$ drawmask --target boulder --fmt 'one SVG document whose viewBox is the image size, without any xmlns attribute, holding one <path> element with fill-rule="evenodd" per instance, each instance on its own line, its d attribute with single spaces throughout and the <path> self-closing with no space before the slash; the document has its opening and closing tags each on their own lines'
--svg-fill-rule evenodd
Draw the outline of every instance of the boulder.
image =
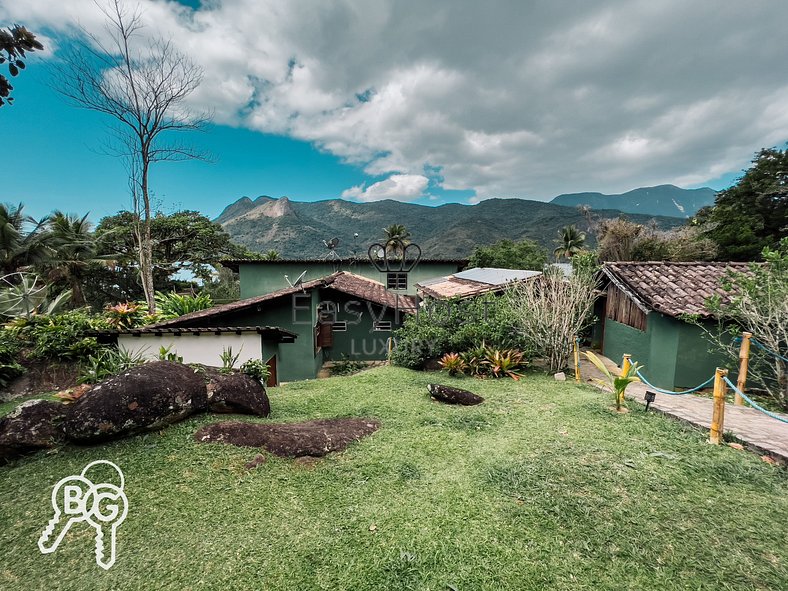
<svg viewBox="0 0 788 591">
<path fill-rule="evenodd" d="M 60 423 L 66 414 L 67 408 L 63 403 L 41 400 L 29 400 L 16 407 L 12 412 L 0 419 L 0 463 L 4 462 L 27 453 L 42 449 L 54 447 L 64 441 L 64 434 Z"/>
<path fill-rule="evenodd" d="M 63 423 L 65 434 L 69 440 L 87 443 L 157 429 L 184 419 L 193 414 L 208 409 L 208 396 L 204 377 L 187 365 L 164 361 L 157 361 L 138 366 L 98 384 L 82 396 L 72 405 Z"/>
<path fill-rule="evenodd" d="M 371 434 L 381 426 L 377 420 L 362 418 L 336 418 L 309 421 L 300 423 L 274 424 L 260 424 L 241 422 L 225 422 L 208 425 L 198 430 L 193 438 L 199 443 L 223 443 L 246 447 L 261 447 L 275 455 L 283 457 L 298 457 L 307 456 L 320 457 L 332 452 L 344 450 L 350 443 Z"/>
<path fill-rule="evenodd" d="M 484 398 L 481 397 L 466 390 L 438 384 L 429 384 L 427 388 L 433 398 L 439 401 L 450 404 L 468 405 L 476 405 L 484 402 Z"/>
<path fill-rule="evenodd" d="M 223 374 L 216 368 L 206 368 L 205 373 L 207 384 L 208 408 L 211 412 L 249 414 L 263 417 L 267 417 L 270 413 L 270 404 L 264 386 L 257 380 L 243 373 L 237 372 Z"/>
</svg>

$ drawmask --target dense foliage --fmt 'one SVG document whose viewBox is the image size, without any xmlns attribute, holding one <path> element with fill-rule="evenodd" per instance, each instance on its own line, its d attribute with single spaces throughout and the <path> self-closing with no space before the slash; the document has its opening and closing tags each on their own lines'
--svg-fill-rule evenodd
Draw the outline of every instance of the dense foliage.
<svg viewBox="0 0 788 591">
<path fill-rule="evenodd" d="M 446 353 L 465 351 L 483 343 L 495 348 L 521 347 L 524 345 L 512 329 L 514 322 L 509 309 L 498 296 L 489 294 L 468 300 L 450 300 L 446 301 L 428 300 L 417 314 L 407 318 L 403 327 L 395 333 L 396 345 L 391 357 L 392 363 L 411 368 L 421 368 L 427 360 L 440 357 Z"/>
<path fill-rule="evenodd" d="M 708 208 L 699 212 L 696 220 L 707 223 L 710 229 L 706 234 L 720 246 L 719 258 L 723 260 L 744 261 L 760 260 L 763 248 L 776 249 L 781 238 L 788 234 L 788 149 L 762 149 L 756 156 L 751 166 L 736 184 L 718 194 L 713 208 Z"/>
<path fill-rule="evenodd" d="M 26 67 L 23 60 L 28 52 L 39 51 L 44 49 L 43 45 L 37 40 L 35 35 L 19 24 L 9 29 L 0 29 L 0 64 L 7 63 L 9 72 L 12 77 L 16 76 Z M 0 73 L 0 107 L 7 103 L 12 104 L 14 99 L 10 95 L 13 87 L 5 76 Z"/>
<path fill-rule="evenodd" d="M 536 270 L 541 271 L 548 260 L 547 251 L 535 242 L 527 239 L 517 242 L 506 239 L 489 246 L 476 246 L 469 260 L 469 267 L 489 267 L 513 269 Z"/>
</svg>

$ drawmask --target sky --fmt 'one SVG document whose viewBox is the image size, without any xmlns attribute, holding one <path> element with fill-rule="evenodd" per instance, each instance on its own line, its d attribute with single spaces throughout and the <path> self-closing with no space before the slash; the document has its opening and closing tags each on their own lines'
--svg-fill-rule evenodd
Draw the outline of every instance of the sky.
<svg viewBox="0 0 788 591">
<path fill-rule="evenodd" d="M 495 196 L 547 200 L 561 193 L 587 191 L 618 193 L 638 187 L 669 183 L 688 188 L 730 186 L 761 147 L 783 146 L 788 138 L 788 47 L 784 33 L 788 3 L 759 1 L 618 0 L 541 2 L 397 0 L 228 0 L 188 1 L 141 0 L 125 3 L 140 10 L 145 27 L 134 41 L 145 50 L 155 38 L 165 38 L 203 69 L 203 82 L 188 99 L 189 109 L 213 112 L 213 123 L 187 140 L 212 155 L 211 162 L 159 163 L 152 172 L 153 195 L 163 211 L 197 209 L 212 217 L 240 196 L 284 196 L 303 201 L 341 197 L 357 201 L 389 199 L 432 205 L 449 202 L 472 203 Z M 107 152 L 111 118 L 70 105 L 52 86 L 52 70 L 81 27 L 103 39 L 103 14 L 92 0 L 0 0 L 0 26 L 20 22 L 39 35 L 47 50 L 29 56 L 27 69 L 14 81 L 16 104 L 0 108 L 0 138 L 13 146 L 3 154 L 0 202 L 25 202 L 27 212 L 40 217 L 54 209 L 100 217 L 130 206 L 127 175 L 121 161 Z"/>
</svg>

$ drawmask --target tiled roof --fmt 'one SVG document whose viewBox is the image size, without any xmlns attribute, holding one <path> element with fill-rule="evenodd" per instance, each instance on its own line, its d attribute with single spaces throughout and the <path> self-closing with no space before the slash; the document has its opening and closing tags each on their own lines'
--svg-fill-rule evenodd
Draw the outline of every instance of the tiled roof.
<svg viewBox="0 0 788 591">
<path fill-rule="evenodd" d="M 398 305 L 403 312 L 410 313 L 409 308 L 415 308 L 415 299 L 410 296 L 398 296 L 388 290 L 379 282 L 344 271 L 340 271 L 325 277 L 305 282 L 298 286 L 285 288 L 266 294 L 226 304 L 218 305 L 208 309 L 190 313 L 179 317 L 152 325 L 146 328 L 159 328 L 192 325 L 201 320 L 218 316 L 256 306 L 262 303 L 321 287 L 328 287 L 378 304 L 383 306 L 394 307 Z"/>
<path fill-rule="evenodd" d="M 297 338 L 297 334 L 279 327 L 264 326 L 222 327 L 165 327 L 154 325 L 122 330 L 100 331 L 95 334 L 112 336 L 121 335 L 132 335 L 137 336 L 147 334 L 161 335 L 162 334 L 212 334 L 235 333 L 239 334 L 253 332 L 260 334 L 265 338 L 274 339 L 283 342 L 292 342 Z"/>
<path fill-rule="evenodd" d="M 710 313 L 705 304 L 707 299 L 716 294 L 722 297 L 724 302 L 731 295 L 722 288 L 722 281 L 730 270 L 748 272 L 749 263 L 722 262 L 718 263 L 704 262 L 615 262 L 605 264 L 603 270 L 609 279 L 643 307 L 674 317 L 686 314 L 708 317 Z"/>
</svg>

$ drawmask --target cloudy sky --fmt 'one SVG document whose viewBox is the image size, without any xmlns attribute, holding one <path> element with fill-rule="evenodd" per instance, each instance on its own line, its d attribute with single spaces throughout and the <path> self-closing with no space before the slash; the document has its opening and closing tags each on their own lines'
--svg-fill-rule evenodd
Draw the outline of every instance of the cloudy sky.
<svg viewBox="0 0 788 591">
<path fill-rule="evenodd" d="M 788 3 L 760 1 L 612 0 L 574 2 L 381 0 L 311 1 L 221 0 L 182 2 L 140 0 L 147 38 L 165 36 L 204 69 L 204 82 L 191 98 L 192 107 L 212 110 L 215 123 L 193 141 L 214 154 L 215 163 L 163 164 L 154 174 L 154 188 L 167 207 L 189 206 L 213 215 L 239 195 L 286 195 L 303 200 L 343 197 L 364 202 L 389 198 L 420 203 L 469 202 L 496 196 L 547 200 L 560 193 L 583 191 L 621 192 L 640 186 L 670 183 L 685 187 L 729 185 L 760 147 L 783 145 L 788 138 L 788 42 L 785 37 Z M 54 207 L 105 214 L 127 205 L 124 169 L 101 149 L 107 133 L 101 116 L 68 106 L 49 86 L 51 65 L 79 25 L 101 36 L 103 16 L 91 0 L 0 0 L 0 24 L 22 23 L 42 35 L 49 51 L 28 61 L 30 66 L 16 81 L 17 105 L 0 109 L 0 136 L 15 138 L 16 150 L 3 156 L 3 166 L 14 173 L 0 188 L 2 201 L 24 201 L 40 214 Z"/>
</svg>

